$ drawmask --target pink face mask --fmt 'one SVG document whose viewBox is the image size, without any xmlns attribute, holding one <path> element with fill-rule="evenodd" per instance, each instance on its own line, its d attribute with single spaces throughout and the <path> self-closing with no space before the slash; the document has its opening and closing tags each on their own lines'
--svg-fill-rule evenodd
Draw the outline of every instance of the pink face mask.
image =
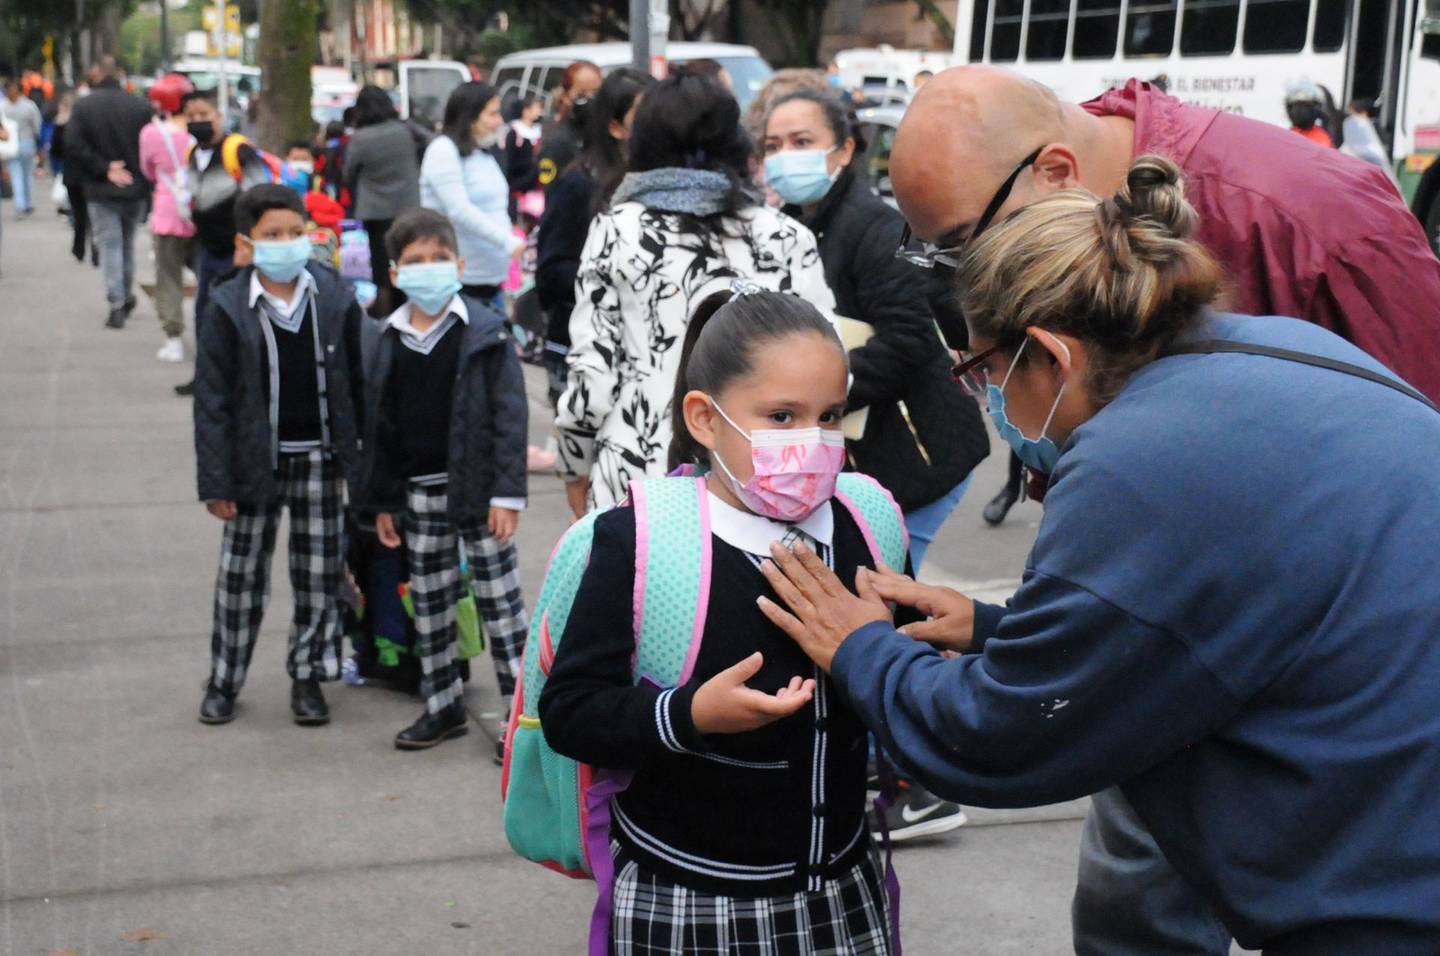
<svg viewBox="0 0 1440 956">
<path fill-rule="evenodd" d="M 710 453 L 739 499 L 753 512 L 788 524 L 803 521 L 833 496 L 838 475 L 845 462 L 844 436 L 840 431 L 815 428 L 758 430 L 746 434 L 712 399 L 712 405 L 727 423 L 750 442 L 754 474 L 748 481 L 740 483 L 715 451 Z"/>
</svg>

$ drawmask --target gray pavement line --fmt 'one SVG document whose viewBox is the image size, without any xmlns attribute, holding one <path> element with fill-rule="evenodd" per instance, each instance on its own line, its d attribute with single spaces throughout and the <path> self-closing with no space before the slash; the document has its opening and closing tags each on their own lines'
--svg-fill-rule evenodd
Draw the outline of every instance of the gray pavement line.
<svg viewBox="0 0 1440 956">
<path fill-rule="evenodd" d="M 379 861 L 263 872 L 255 872 L 219 877 L 129 882 L 106 886 L 96 886 L 33 892 L 12 896 L 0 896 L 0 905 L 71 900 L 99 899 L 134 894 L 138 895 L 188 889 L 217 889 L 247 884 L 296 879 L 313 876 L 340 875 L 423 866 L 480 863 L 504 863 L 523 860 L 510 849 L 476 853 L 443 855 L 405 860 Z"/>
</svg>

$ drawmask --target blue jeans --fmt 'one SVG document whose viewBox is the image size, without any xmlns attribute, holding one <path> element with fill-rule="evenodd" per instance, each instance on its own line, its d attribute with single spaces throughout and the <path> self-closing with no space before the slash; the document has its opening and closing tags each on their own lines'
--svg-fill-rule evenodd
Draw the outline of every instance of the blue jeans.
<svg viewBox="0 0 1440 956">
<path fill-rule="evenodd" d="M 141 200 L 93 200 L 88 203 L 94 238 L 105 280 L 107 303 L 112 310 L 121 308 L 132 295 L 135 271 L 134 258 L 134 239 L 136 230 L 145 210 Z"/>
<path fill-rule="evenodd" d="M 1082 830 L 1077 885 L 1072 905 L 1072 932 L 1076 956 L 1228 956 L 1232 937 L 1207 902 L 1175 871 L 1119 788 L 1113 787 L 1092 796 L 1092 807 Z"/>
<path fill-rule="evenodd" d="M 36 150 L 34 142 L 21 140 L 18 157 L 7 162 L 13 188 L 15 209 L 19 212 L 31 212 L 34 207 L 34 174 Z"/>
<path fill-rule="evenodd" d="M 906 513 L 904 517 L 910 538 L 909 555 L 913 574 L 918 574 L 925 555 L 940 528 L 959 503 L 968 489 L 972 476 L 968 476 L 943 496 L 935 501 Z"/>
</svg>

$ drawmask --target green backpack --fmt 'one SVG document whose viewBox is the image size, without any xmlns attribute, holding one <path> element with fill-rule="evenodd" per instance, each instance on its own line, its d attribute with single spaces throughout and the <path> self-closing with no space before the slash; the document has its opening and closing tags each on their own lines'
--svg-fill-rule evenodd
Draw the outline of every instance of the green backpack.
<svg viewBox="0 0 1440 956">
<path fill-rule="evenodd" d="M 571 877 L 596 879 L 601 895 L 592 924 L 591 952 L 606 952 L 610 885 L 613 878 L 609 845 L 609 801 L 628 786 L 629 774 L 584 765 L 555 753 L 547 744 L 537 715 L 539 702 L 589 559 L 597 511 L 571 525 L 552 554 L 533 615 L 506 738 L 502 776 L 503 821 L 508 840 L 518 854 Z M 647 677 L 662 687 L 682 686 L 692 674 L 705 626 L 712 562 L 712 539 L 704 476 L 678 476 L 632 482 L 629 498 L 636 520 L 635 593 L 635 682 Z M 873 558 L 893 568 L 903 568 L 909 541 L 901 512 L 887 490 L 867 476 L 846 472 L 838 477 L 835 499 L 849 511 L 864 536 Z"/>
</svg>

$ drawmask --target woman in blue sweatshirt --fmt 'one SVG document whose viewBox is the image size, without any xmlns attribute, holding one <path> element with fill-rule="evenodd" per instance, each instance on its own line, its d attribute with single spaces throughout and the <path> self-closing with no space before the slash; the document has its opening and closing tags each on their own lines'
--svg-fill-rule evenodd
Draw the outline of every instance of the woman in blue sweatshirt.
<svg viewBox="0 0 1440 956">
<path fill-rule="evenodd" d="M 808 552 L 776 550 L 767 574 L 793 614 L 766 602 L 764 608 L 832 677 L 891 755 L 937 794 L 971 805 L 1025 807 L 1076 798 L 1117 784 L 1177 870 L 1204 895 L 1240 944 L 1276 956 L 1435 953 L 1440 944 L 1440 613 L 1440 494 L 1440 412 L 1385 368 L 1331 333 L 1306 322 L 1212 313 L 1223 276 L 1202 248 L 1186 239 L 1196 219 L 1171 161 L 1142 156 L 1112 200 L 1070 189 L 1028 206 L 973 243 L 958 275 L 975 355 L 961 367 L 984 392 L 998 431 L 1030 467 L 1051 474 L 1045 515 L 1020 588 L 1007 607 L 988 606 L 890 574 L 862 575 L 852 596 Z M 913 605 L 932 619 L 899 633 L 881 599 Z M 969 652 L 948 659 L 936 647 Z"/>
</svg>

